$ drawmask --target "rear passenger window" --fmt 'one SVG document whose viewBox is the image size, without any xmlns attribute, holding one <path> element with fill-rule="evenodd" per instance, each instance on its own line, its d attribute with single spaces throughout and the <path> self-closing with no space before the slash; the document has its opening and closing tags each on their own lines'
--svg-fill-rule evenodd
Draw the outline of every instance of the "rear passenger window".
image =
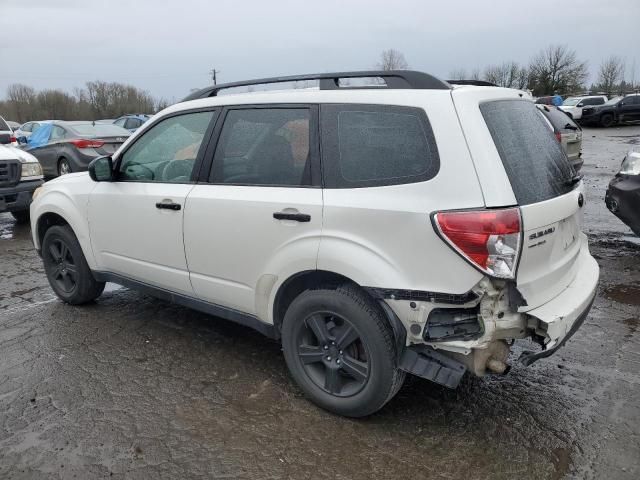
<svg viewBox="0 0 640 480">
<path fill-rule="evenodd" d="M 306 108 L 256 108 L 252 109 L 230 109 L 226 116 L 216 151 L 210 181 L 214 183 L 247 185 L 302 186 L 311 185 L 311 171 L 310 110 Z"/>
<path fill-rule="evenodd" d="M 439 169 L 439 158 L 433 134 L 425 113 L 422 109 L 408 107 L 372 105 L 323 105 L 321 109 L 322 113 L 322 151 L 324 180 L 326 188 L 351 188 L 392 185 L 425 181 L 434 177 Z"/>
</svg>

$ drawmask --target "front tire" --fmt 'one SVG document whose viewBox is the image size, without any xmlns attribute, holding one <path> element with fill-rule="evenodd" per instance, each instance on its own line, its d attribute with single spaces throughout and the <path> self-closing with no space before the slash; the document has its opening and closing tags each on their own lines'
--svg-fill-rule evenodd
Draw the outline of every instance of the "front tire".
<svg viewBox="0 0 640 480">
<path fill-rule="evenodd" d="M 94 300 L 100 296 L 105 287 L 105 283 L 96 281 L 87 263 L 78 240 L 69 226 L 56 226 L 51 227 L 46 231 L 42 244 L 42 255 L 45 271 L 49 282 L 56 295 L 64 302 L 75 305 L 83 304 Z"/>
<path fill-rule="evenodd" d="M 17 224 L 25 224 L 29 222 L 30 218 L 30 214 L 29 210 L 21 210 L 23 211 L 19 211 L 11 212 L 11 213 L 15 220 Z"/>
<path fill-rule="evenodd" d="M 601 116 L 600 123 L 601 126 L 606 128 L 611 127 L 614 123 L 614 118 L 612 114 L 605 114 Z"/>
<path fill-rule="evenodd" d="M 290 305 L 284 317 L 282 328 L 282 342 L 285 359 L 292 376 L 310 400 L 322 408 L 334 413 L 350 417 L 363 417 L 374 413 L 384 406 L 398 391 L 404 380 L 404 373 L 397 368 L 395 343 L 393 333 L 380 307 L 358 287 L 346 285 L 333 290 L 328 289 L 308 290 L 299 295 Z"/>
</svg>

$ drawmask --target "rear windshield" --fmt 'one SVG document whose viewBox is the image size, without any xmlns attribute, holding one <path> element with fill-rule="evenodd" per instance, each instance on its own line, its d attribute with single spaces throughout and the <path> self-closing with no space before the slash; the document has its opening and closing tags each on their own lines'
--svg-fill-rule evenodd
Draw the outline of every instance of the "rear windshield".
<svg viewBox="0 0 640 480">
<path fill-rule="evenodd" d="M 535 105 L 526 100 L 498 100 L 481 104 L 480 109 L 502 161 L 518 203 L 524 205 L 541 202 L 569 192 L 573 187 L 570 181 L 575 173 L 559 143 Z"/>
<path fill-rule="evenodd" d="M 10 128 L 4 120 L 0 116 L 0 131 L 6 131 L 11 130 Z"/>
<path fill-rule="evenodd" d="M 574 130 L 574 131 L 580 129 L 577 125 L 566 113 L 559 109 L 555 107 L 551 106 L 540 107 L 541 110 L 552 125 L 555 131 Z"/>
<path fill-rule="evenodd" d="M 129 136 L 130 132 L 116 125 L 110 124 L 104 124 L 96 122 L 94 126 L 92 123 L 80 124 L 74 124 L 69 127 L 81 136 Z"/>
</svg>

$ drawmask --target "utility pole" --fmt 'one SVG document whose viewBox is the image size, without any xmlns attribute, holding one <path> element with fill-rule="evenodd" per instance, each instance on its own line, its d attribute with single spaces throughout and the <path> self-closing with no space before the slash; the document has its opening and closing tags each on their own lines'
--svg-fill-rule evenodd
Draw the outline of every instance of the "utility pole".
<svg viewBox="0 0 640 480">
<path fill-rule="evenodd" d="M 221 72 L 219 71 L 214 68 L 215 69 L 211 69 L 210 71 L 212 78 L 214 86 L 215 85 L 217 85 L 217 74 Z"/>
</svg>

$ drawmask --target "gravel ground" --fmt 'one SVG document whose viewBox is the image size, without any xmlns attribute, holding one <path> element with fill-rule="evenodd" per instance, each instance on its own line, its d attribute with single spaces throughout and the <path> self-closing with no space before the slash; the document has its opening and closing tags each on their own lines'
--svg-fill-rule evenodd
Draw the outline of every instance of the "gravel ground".
<svg viewBox="0 0 640 480">
<path fill-rule="evenodd" d="M 30 240 L 28 227 L 15 226 L 10 215 L 0 215 L 0 479 L 62 478 L 230 478 L 299 479 L 466 478 L 483 479 L 640 478 L 640 248 L 628 229 L 605 209 L 602 197 L 627 148 L 639 142 L 640 126 L 609 129 L 584 129 L 584 142 L 587 203 L 585 230 L 589 233 L 593 252 L 601 266 L 601 285 L 592 313 L 577 334 L 555 355 L 528 368 L 516 365 L 506 377 L 465 378 L 460 388 L 453 392 L 413 377 L 381 412 L 365 420 L 350 420 L 328 414 L 309 403 L 289 378 L 279 345 L 245 328 L 112 285 L 94 305 L 78 308 L 62 304 L 52 294 Z"/>
</svg>

